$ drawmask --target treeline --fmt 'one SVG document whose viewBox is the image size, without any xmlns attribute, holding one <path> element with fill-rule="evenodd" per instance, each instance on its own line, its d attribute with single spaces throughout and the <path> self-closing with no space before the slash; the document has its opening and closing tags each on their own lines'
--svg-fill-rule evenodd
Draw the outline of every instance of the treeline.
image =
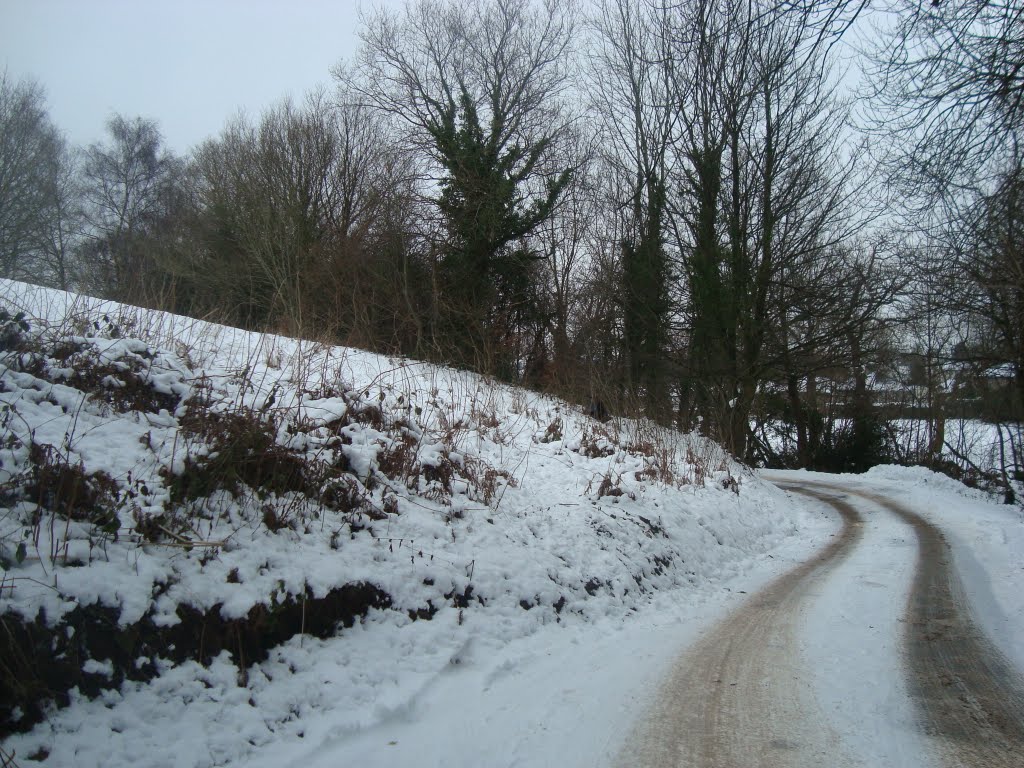
<svg viewBox="0 0 1024 768">
<path fill-rule="evenodd" d="M 880 438 L 868 378 L 903 345 L 935 359 L 1010 364 L 1024 410 L 1024 277 L 1016 229 L 1020 214 L 1020 8 L 1015 4 L 894 2 L 897 23 L 876 54 L 871 111 L 856 121 L 836 63 L 850 27 L 868 12 L 866 3 L 604 0 L 593 7 L 563 0 L 410 0 L 401 11 L 372 11 L 362 19 L 360 53 L 333 70 L 334 89 L 272 106 L 256 119 L 240 116 L 184 157 L 169 152 L 152 120 L 113 116 L 104 142 L 71 149 L 47 116 L 42 88 L 26 80 L 0 82 L 0 270 L 4 275 L 259 329 L 275 330 L 464 366 L 615 411 L 635 413 L 711 434 L 739 457 L 814 465 L 837 433 L 823 424 L 820 387 L 844 387 L 850 454 L 867 456 Z M 794 455 L 780 458 L 755 427 L 758 420 L 777 419 L 793 431 Z M 965 51 L 959 65 L 945 49 L 950 28 Z"/>
</svg>

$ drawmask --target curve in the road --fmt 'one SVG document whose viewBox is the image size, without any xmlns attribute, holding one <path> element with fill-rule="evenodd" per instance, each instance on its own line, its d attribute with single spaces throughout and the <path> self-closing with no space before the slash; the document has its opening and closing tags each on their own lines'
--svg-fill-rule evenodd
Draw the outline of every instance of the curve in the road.
<svg viewBox="0 0 1024 768">
<path fill-rule="evenodd" d="M 974 624 L 962 584 L 941 531 L 916 512 L 884 495 L 842 486 L 801 480 L 799 485 L 788 482 L 779 487 L 815 498 L 839 511 L 845 525 L 833 542 L 813 559 L 776 580 L 716 626 L 678 661 L 649 716 L 620 752 L 619 765 L 652 768 L 691 766 L 702 768 L 840 766 L 852 762 L 842 754 L 838 738 L 825 723 L 807 688 L 796 642 L 797 624 L 815 583 L 828 575 L 850 552 L 860 537 L 861 516 L 845 498 L 857 497 L 888 510 L 914 529 L 918 544 L 917 564 L 905 613 L 904 652 L 909 689 L 918 707 L 922 730 L 942 764 L 951 768 L 1024 768 L 1024 678 Z M 922 754 L 922 764 L 932 762 Z"/>
<path fill-rule="evenodd" d="M 845 765 L 836 735 L 827 727 L 811 695 L 797 644 L 797 626 L 803 608 L 809 603 L 813 586 L 847 556 L 860 538 L 860 515 L 851 505 L 813 490 L 792 488 L 798 492 L 824 500 L 840 512 L 844 525 L 839 535 L 814 558 L 775 580 L 715 627 L 677 662 L 653 709 L 619 755 L 619 765 L 640 768 L 677 768 L 684 765 L 705 768 L 796 768 Z"/>
<path fill-rule="evenodd" d="M 906 652 L 910 689 L 919 705 L 926 732 L 936 742 L 948 766 L 977 766 L 987 768 L 1021 768 L 1024 764 L 1024 679 L 972 621 L 961 581 L 951 561 L 950 549 L 941 531 L 914 511 L 882 495 L 830 487 L 866 498 L 899 516 L 916 530 L 919 548 L 918 565 L 906 613 Z"/>
</svg>

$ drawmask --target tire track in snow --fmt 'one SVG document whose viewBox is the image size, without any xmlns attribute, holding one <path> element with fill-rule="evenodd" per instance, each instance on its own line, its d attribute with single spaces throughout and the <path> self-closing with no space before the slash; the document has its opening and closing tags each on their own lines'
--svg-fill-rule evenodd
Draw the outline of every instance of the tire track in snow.
<svg viewBox="0 0 1024 768">
<path fill-rule="evenodd" d="M 839 752 L 839 738 L 827 725 L 810 692 L 797 641 L 800 614 L 812 599 L 813 586 L 844 559 L 860 539 L 861 516 L 850 504 L 794 485 L 790 489 L 828 503 L 842 515 L 843 528 L 830 545 L 812 559 L 774 581 L 747 601 L 741 608 L 720 622 L 677 662 L 652 711 L 625 745 L 617 764 L 639 768 L 677 768 L 687 766 L 703 768 L 817 768 L 826 765 L 838 768 L 849 763 Z"/>
<path fill-rule="evenodd" d="M 972 621 L 961 580 L 951 562 L 950 549 L 941 531 L 915 512 L 884 496 L 833 486 L 819 486 L 860 496 L 896 514 L 916 530 L 920 555 L 907 611 L 905 641 L 910 689 L 920 709 L 926 734 L 935 742 L 947 766 L 982 766 L 986 768 L 1018 768 L 1024 764 L 1024 678 Z"/>
</svg>

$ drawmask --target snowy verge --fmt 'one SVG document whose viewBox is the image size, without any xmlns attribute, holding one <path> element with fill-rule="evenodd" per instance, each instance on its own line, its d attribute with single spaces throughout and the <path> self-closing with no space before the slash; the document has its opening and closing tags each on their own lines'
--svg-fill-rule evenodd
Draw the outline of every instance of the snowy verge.
<svg viewBox="0 0 1024 768">
<path fill-rule="evenodd" d="M 233 665 L 220 658 L 207 670 L 192 664 L 173 669 L 148 685 L 126 684 L 119 692 L 95 701 L 80 700 L 28 734 L 8 741 L 22 755 L 46 745 L 55 764 L 135 766 L 141 753 L 152 766 L 234 765 L 264 768 L 360 765 L 369 768 L 418 768 L 544 766 L 564 768 L 596 768 L 614 765 L 620 745 L 656 695 L 677 655 L 706 628 L 735 608 L 770 580 L 808 558 L 839 526 L 832 516 L 809 510 L 802 534 L 745 563 L 742 574 L 653 595 L 635 610 L 621 616 L 571 617 L 512 640 L 499 636 L 479 614 L 459 626 L 453 610 L 441 610 L 435 620 L 396 627 L 383 616 L 376 616 L 329 641 L 292 641 L 252 670 L 248 686 L 238 686 Z"/>
</svg>

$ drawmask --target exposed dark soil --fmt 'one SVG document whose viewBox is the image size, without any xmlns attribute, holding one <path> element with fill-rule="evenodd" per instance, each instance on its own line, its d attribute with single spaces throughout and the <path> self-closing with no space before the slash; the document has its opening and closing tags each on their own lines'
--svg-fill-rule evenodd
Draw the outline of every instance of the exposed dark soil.
<svg viewBox="0 0 1024 768">
<path fill-rule="evenodd" d="M 274 605 L 255 605 L 244 618 L 224 619 L 217 605 L 205 612 L 183 604 L 176 610 L 180 622 L 172 626 L 157 626 L 149 615 L 135 624 L 119 627 L 120 610 L 95 604 L 76 608 L 51 627 L 42 613 L 31 622 L 12 612 L 0 616 L 0 740 L 13 731 L 24 731 L 44 719 L 46 705 L 67 706 L 70 690 L 76 687 L 86 696 L 97 696 L 103 689 L 117 688 L 125 680 L 149 680 L 157 674 L 157 658 L 179 663 L 191 659 L 206 665 L 224 650 L 230 651 L 244 681 L 246 668 L 267 658 L 269 651 L 300 632 L 324 639 L 334 634 L 340 626 L 349 627 L 372 608 L 388 608 L 392 602 L 388 594 L 372 584 L 360 582 L 337 587 L 322 597 L 291 595 Z M 111 663 L 111 676 L 85 673 L 82 668 L 87 659 Z M 22 714 L 15 722 L 15 712 Z"/>
</svg>

